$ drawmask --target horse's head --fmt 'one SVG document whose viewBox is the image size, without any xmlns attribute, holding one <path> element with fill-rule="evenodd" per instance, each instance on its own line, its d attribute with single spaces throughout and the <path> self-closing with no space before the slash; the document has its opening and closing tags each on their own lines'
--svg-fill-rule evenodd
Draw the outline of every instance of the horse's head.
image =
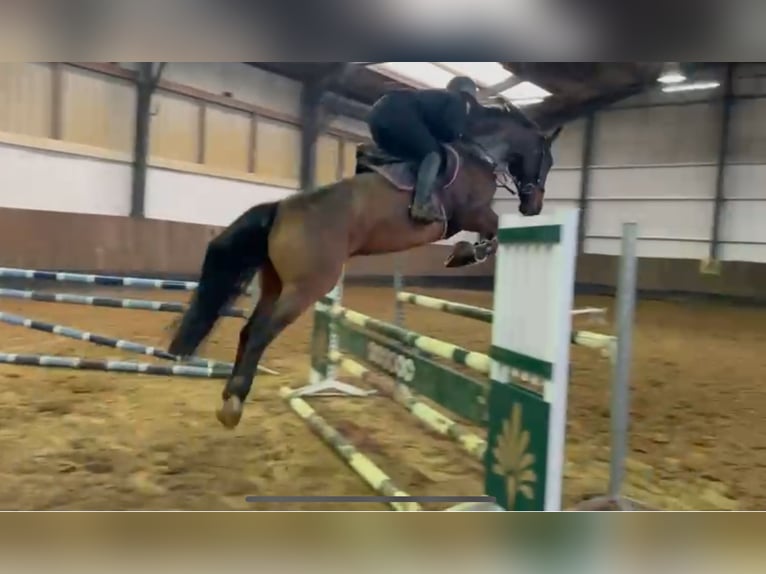
<svg viewBox="0 0 766 574">
<path fill-rule="evenodd" d="M 518 151 L 512 150 L 506 160 L 506 165 L 509 173 L 514 181 L 520 199 L 519 210 L 523 215 L 537 215 L 542 211 L 547 177 L 553 165 L 552 145 L 562 128 L 558 127 L 551 135 L 537 133 L 532 139 L 531 145 Z"/>
<path fill-rule="evenodd" d="M 536 124 L 515 107 L 508 105 L 500 107 L 485 108 L 479 117 L 472 122 L 469 135 L 475 142 L 479 144 L 491 159 L 500 186 L 513 191 L 504 181 L 510 177 L 519 195 L 519 211 L 524 215 L 530 216 L 537 215 L 542 211 L 547 177 L 553 165 L 552 145 L 562 128 L 558 127 L 551 134 L 544 134 Z"/>
</svg>

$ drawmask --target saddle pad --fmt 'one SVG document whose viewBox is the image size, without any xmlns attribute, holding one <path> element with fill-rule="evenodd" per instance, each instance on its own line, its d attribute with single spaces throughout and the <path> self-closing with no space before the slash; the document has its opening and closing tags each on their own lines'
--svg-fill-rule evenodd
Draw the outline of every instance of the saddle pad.
<svg viewBox="0 0 766 574">
<path fill-rule="evenodd" d="M 377 155 L 372 150 L 365 153 L 361 150 L 358 159 L 358 166 L 365 168 L 364 171 L 371 170 L 379 174 L 401 191 L 409 192 L 413 191 L 416 183 L 418 165 L 382 155 Z M 441 190 L 450 186 L 456 178 L 460 170 L 461 160 L 457 151 L 450 146 L 445 145 L 447 159 L 446 164 L 439 173 L 436 184 L 436 189 Z"/>
</svg>

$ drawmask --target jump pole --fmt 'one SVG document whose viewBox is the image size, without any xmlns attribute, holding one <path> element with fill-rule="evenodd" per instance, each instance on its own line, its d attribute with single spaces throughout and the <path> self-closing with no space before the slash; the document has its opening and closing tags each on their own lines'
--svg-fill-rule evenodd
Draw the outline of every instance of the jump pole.
<svg viewBox="0 0 766 574">
<path fill-rule="evenodd" d="M 59 324 L 50 323 L 10 313 L 0 312 L 0 322 L 12 325 L 49 333 L 97 345 L 118 349 L 128 352 L 151 356 L 161 359 L 177 362 L 182 362 L 187 365 L 208 368 L 232 369 L 234 364 L 197 357 L 190 357 L 184 360 L 161 349 L 122 339 L 115 338 L 91 332 L 85 331 Z"/>
<path fill-rule="evenodd" d="M 0 298 L 4 298 L 42 302 L 81 305 L 101 307 L 179 313 L 183 313 L 188 309 L 188 305 L 176 302 L 158 301 L 140 299 L 120 298 L 64 293 L 54 293 L 30 290 L 0 288 Z M 230 307 L 224 309 L 220 316 L 226 317 L 247 318 L 248 314 L 244 310 Z"/>
<path fill-rule="evenodd" d="M 0 267 L 0 278 L 54 281 L 78 283 L 105 286 L 117 286 L 153 289 L 191 291 L 197 288 L 198 282 L 158 279 L 89 274 L 49 271 L 15 268 Z"/>
<path fill-rule="evenodd" d="M 6 298 L 44 302 L 139 310 L 179 313 L 184 313 L 188 306 L 181 303 L 117 298 L 61 293 L 50 293 L 27 290 L 5 289 L 0 288 L 0 298 Z M 76 329 L 5 313 L 0 321 L 7 323 L 61 335 L 94 343 L 155 356 L 170 360 L 170 355 L 164 357 L 161 350 L 155 353 L 146 351 L 147 347 L 139 351 L 138 348 L 143 346 L 123 340 L 81 331 Z M 230 308 L 222 312 L 222 316 L 243 318 L 248 315 L 242 310 Z M 200 361 L 222 365 L 231 365 L 225 362 L 194 358 L 186 363 L 197 365 L 201 365 Z M 278 375 L 278 372 L 260 364 L 257 371 L 272 375 Z"/>
<path fill-rule="evenodd" d="M 472 319 L 491 324 L 493 320 L 493 310 L 485 308 L 451 301 L 404 291 L 400 291 L 396 293 L 397 306 L 404 303 L 445 313 Z M 599 350 L 607 357 L 613 356 L 616 345 L 616 337 L 590 331 L 579 330 L 572 332 L 571 343 L 577 345 Z M 605 309 L 599 308 L 587 308 L 571 311 L 572 316 L 592 315 L 605 313 Z M 399 325 L 403 327 L 403 310 L 397 313 L 400 321 Z"/>
<path fill-rule="evenodd" d="M 454 440 L 462 449 L 478 460 L 482 460 L 486 450 L 486 441 L 482 438 L 467 430 L 460 424 L 441 413 L 417 398 L 411 390 L 404 384 L 397 382 L 393 385 L 393 390 L 388 389 L 376 379 L 376 373 L 360 363 L 337 352 L 332 352 L 328 358 L 348 373 L 378 390 L 380 394 L 390 398 L 408 411 L 430 430 Z"/>
<path fill-rule="evenodd" d="M 86 359 L 81 357 L 53 356 L 45 355 L 0 353 L 0 363 L 24 366 L 35 366 L 40 367 L 98 371 L 105 371 L 166 376 L 174 376 L 200 378 L 212 378 L 221 379 L 226 378 L 231 374 L 231 370 L 227 368 L 210 368 L 182 365 L 159 365 L 148 363 L 140 363 L 129 361 Z"/>
<path fill-rule="evenodd" d="M 194 291 L 198 286 L 198 282 L 194 281 L 171 280 L 163 279 L 78 273 L 57 271 L 48 271 L 18 268 L 0 267 L 0 278 L 35 280 L 64 282 L 103 286 L 169 290 L 178 291 Z M 246 289 L 243 294 L 251 294 Z"/>
<path fill-rule="evenodd" d="M 294 412 L 329 446 L 373 489 L 380 495 L 390 497 L 410 497 L 410 495 L 396 486 L 390 477 L 369 458 L 360 451 L 322 417 L 304 400 L 300 397 L 295 395 L 295 391 L 287 387 L 281 387 L 280 395 Z M 423 509 L 417 502 L 401 502 L 393 500 L 388 503 L 394 510 L 403 511 L 418 511 Z"/>
</svg>

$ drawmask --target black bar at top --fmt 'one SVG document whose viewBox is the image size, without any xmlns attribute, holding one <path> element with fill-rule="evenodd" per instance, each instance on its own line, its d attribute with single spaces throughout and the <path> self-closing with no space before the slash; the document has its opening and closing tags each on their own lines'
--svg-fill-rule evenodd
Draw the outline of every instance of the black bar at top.
<svg viewBox="0 0 766 574">
<path fill-rule="evenodd" d="M 443 503 L 482 502 L 496 503 L 496 498 L 489 496 L 248 496 L 244 499 L 248 502 L 269 502 L 273 503 L 288 502 L 339 502 L 346 503 L 377 502 L 388 503 L 392 502 Z"/>
</svg>

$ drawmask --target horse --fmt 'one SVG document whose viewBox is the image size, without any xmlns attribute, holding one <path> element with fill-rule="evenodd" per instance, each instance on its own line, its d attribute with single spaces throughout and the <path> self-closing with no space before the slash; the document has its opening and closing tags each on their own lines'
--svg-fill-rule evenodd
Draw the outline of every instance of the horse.
<svg viewBox="0 0 766 574">
<path fill-rule="evenodd" d="M 546 178 L 553 164 L 551 147 L 562 127 L 546 135 L 519 110 L 511 106 L 485 107 L 481 115 L 471 119 L 466 140 L 445 146 L 446 164 L 439 176 L 436 193 L 447 221 L 426 223 L 412 221 L 409 210 L 417 167 L 364 144 L 358 148 L 356 174 L 346 179 L 273 202 L 259 204 L 246 211 L 208 243 L 197 288 L 184 315 L 177 321 L 168 352 L 180 357 L 191 356 L 214 327 L 222 309 L 242 292 L 242 288 L 259 272 L 260 299 L 240 332 L 234 367 L 223 389 L 221 407 L 215 412 L 220 424 L 231 429 L 238 425 L 261 357 L 270 343 L 303 312 L 332 289 L 340 277 L 346 261 L 355 256 L 399 252 L 445 239 L 463 231 L 479 233 L 479 243 L 458 242 L 444 266 L 458 267 L 482 261 L 495 252 L 498 217 L 491 207 L 498 186 L 514 192 L 508 184 L 515 184 L 521 214 L 533 216 L 542 212 Z"/>
</svg>

